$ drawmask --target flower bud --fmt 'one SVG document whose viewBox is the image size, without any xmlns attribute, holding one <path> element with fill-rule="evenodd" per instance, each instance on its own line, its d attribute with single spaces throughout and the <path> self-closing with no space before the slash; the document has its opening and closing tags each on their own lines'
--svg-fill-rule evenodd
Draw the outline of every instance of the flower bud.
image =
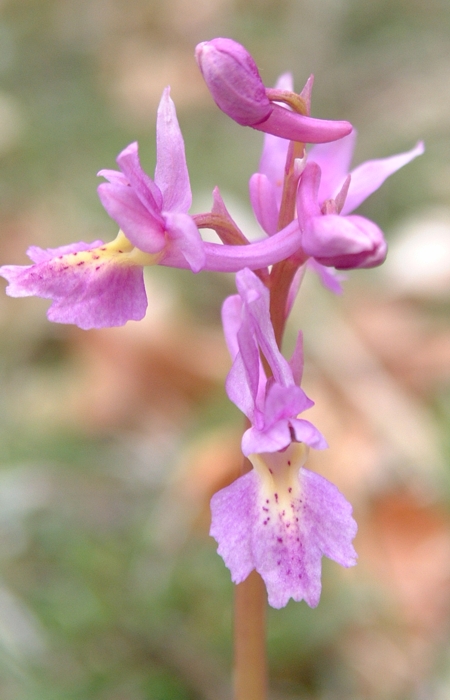
<svg viewBox="0 0 450 700">
<path fill-rule="evenodd" d="M 267 118 L 272 110 L 272 105 L 266 95 L 265 88 L 253 59 L 243 46 L 231 39 L 225 38 L 216 38 L 211 41 L 200 43 L 196 48 L 196 59 L 203 76 L 212 96 L 219 108 L 238 123 L 245 126 L 254 126 Z"/>
<path fill-rule="evenodd" d="M 307 143 L 323 143 L 336 140 L 350 133 L 352 126 L 346 121 L 332 121 L 315 119 L 284 108 L 271 99 L 273 90 L 266 90 L 254 60 L 242 45 L 228 38 L 217 38 L 210 41 L 200 43 L 196 48 L 196 60 L 212 96 L 219 108 L 240 125 L 247 126 L 290 140 Z M 293 98 L 298 96 L 293 93 Z"/>
</svg>

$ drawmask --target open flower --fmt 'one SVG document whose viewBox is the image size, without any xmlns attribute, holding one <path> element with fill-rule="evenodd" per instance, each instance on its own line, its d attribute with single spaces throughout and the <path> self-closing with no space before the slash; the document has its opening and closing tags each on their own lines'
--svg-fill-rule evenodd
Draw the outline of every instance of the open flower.
<svg viewBox="0 0 450 700">
<path fill-rule="evenodd" d="M 309 143 L 323 143 L 340 138 L 351 131 L 351 125 L 345 121 L 335 121 L 315 119 L 283 108 L 277 104 L 271 90 L 265 88 L 254 60 L 242 45 L 230 38 L 218 38 L 198 44 L 196 48 L 196 58 L 200 69 L 213 98 L 220 109 L 238 123 L 265 132 L 290 140 Z M 291 95 L 294 99 L 299 96 Z"/>
<path fill-rule="evenodd" d="M 154 181 L 143 172 L 139 162 L 137 144 L 131 144 L 117 157 L 121 172 L 106 170 L 99 172 L 110 181 L 99 186 L 100 199 L 108 212 L 122 227 L 116 239 L 109 243 L 98 241 L 87 243 L 81 242 L 46 250 L 33 246 L 29 248 L 28 254 L 34 264 L 27 266 L 4 266 L 0 268 L 0 274 L 8 280 L 7 294 L 14 297 L 33 295 L 54 300 L 47 313 L 50 320 L 63 323 L 73 323 L 84 329 L 124 325 L 129 320 L 141 320 L 146 313 L 147 303 L 143 274 L 143 266 L 166 263 L 171 256 L 176 259 L 176 266 L 199 271 L 205 263 L 204 245 L 196 225 L 187 212 L 191 203 L 191 193 L 182 136 L 177 120 L 175 109 L 167 88 L 164 92 L 158 109 L 157 124 L 157 163 Z"/>
<path fill-rule="evenodd" d="M 251 421 L 251 427 L 243 434 L 242 449 L 245 455 L 254 453 L 278 451 L 286 447 L 294 440 L 305 443 L 320 450 L 328 445 L 319 431 L 308 421 L 297 416 L 314 405 L 299 386 L 301 379 L 303 365 L 302 338 L 300 333 L 292 359 L 289 363 L 278 349 L 269 312 L 269 291 L 255 274 L 246 268 L 236 275 L 236 282 L 239 294 L 228 298 L 224 303 L 222 315 L 225 334 L 230 352 L 234 361 L 226 382 L 226 389 L 229 397 Z M 273 376 L 267 377 L 261 358 L 261 352 L 269 366 Z"/>
<path fill-rule="evenodd" d="M 386 257 L 387 247 L 382 231 L 375 223 L 362 216 L 351 214 L 366 198 L 380 187 L 384 180 L 424 151 L 423 143 L 419 143 L 408 152 L 382 159 L 367 161 L 348 173 L 356 136 L 355 132 L 335 143 L 314 147 L 309 154 L 307 164 L 300 181 L 297 200 L 297 211 L 302 237 L 302 247 L 305 253 L 324 265 L 339 269 L 366 268 L 380 265 Z"/>
</svg>

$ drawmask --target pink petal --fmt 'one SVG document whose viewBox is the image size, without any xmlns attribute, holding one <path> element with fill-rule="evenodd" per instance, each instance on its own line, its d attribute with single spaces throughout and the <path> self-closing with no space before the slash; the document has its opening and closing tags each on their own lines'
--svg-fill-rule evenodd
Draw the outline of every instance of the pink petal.
<svg viewBox="0 0 450 700">
<path fill-rule="evenodd" d="M 275 189 L 265 174 L 255 173 L 250 179 L 249 184 L 251 204 L 258 222 L 262 228 L 269 236 L 277 233 L 279 208 L 277 202 Z"/>
<path fill-rule="evenodd" d="M 164 221 L 160 215 L 155 218 L 145 206 L 131 187 L 107 183 L 103 183 L 98 188 L 98 194 L 102 204 L 110 217 L 114 219 L 130 241 L 143 252 L 156 253 L 162 250 L 166 244 L 164 229 Z"/>
<path fill-rule="evenodd" d="M 164 212 L 167 236 L 167 250 L 169 251 L 171 247 L 177 249 L 186 260 L 190 268 L 194 272 L 198 272 L 204 267 L 205 261 L 205 257 L 204 244 L 197 227 L 192 218 L 188 214 L 172 212 Z"/>
<path fill-rule="evenodd" d="M 277 345 L 270 316 L 269 306 L 270 304 L 269 291 L 257 276 L 248 269 L 244 269 L 236 275 L 236 285 L 246 307 L 253 320 L 253 329 L 258 343 L 272 370 L 275 381 L 286 386 L 293 383 L 292 374 L 288 363 L 281 354 Z"/>
<path fill-rule="evenodd" d="M 349 122 L 343 121 L 322 120 L 304 116 L 285 109 L 278 104 L 272 103 L 273 107 L 272 111 L 264 121 L 257 124 L 251 124 L 252 128 L 287 139 L 307 143 L 322 143 L 336 140 L 345 136 L 353 129 Z"/>
<path fill-rule="evenodd" d="M 424 153 L 424 144 L 420 141 L 415 147 L 408 152 L 382 159 L 368 161 L 355 168 L 351 173 L 351 181 L 348 194 L 342 212 L 343 215 L 347 215 L 353 211 L 371 194 L 378 189 L 389 176 L 420 155 Z"/>
<path fill-rule="evenodd" d="M 140 164 L 137 142 L 133 142 L 120 153 L 117 158 L 117 162 L 122 172 L 125 176 L 129 184 L 137 196 L 144 206 L 150 213 L 152 217 L 158 219 L 163 205 L 163 200 L 161 192 L 157 186 L 143 170 Z"/>
<path fill-rule="evenodd" d="M 314 271 L 318 275 L 322 285 L 335 294 L 342 294 L 343 290 L 342 282 L 347 279 L 346 275 L 338 273 L 335 269 L 325 266 L 321 264 L 313 258 L 309 258 L 306 264 L 308 268 Z"/>
<path fill-rule="evenodd" d="M 384 261 L 387 251 L 387 246 L 382 232 L 375 223 L 363 217 L 355 215 L 347 216 L 325 215 L 318 217 L 313 217 L 305 231 L 302 240 L 302 244 L 306 253 L 325 265 L 330 265 L 339 269 L 350 269 L 360 267 L 372 267 L 380 264 Z"/>
<path fill-rule="evenodd" d="M 168 212 L 187 213 L 192 203 L 192 198 L 188 171 L 186 162 L 184 142 L 176 115 L 175 105 L 170 97 L 170 88 L 166 87 L 164 91 L 157 111 L 157 162 L 155 172 L 155 181 L 162 193 L 164 202 L 164 210 Z"/>
<path fill-rule="evenodd" d="M 237 338 L 238 333 L 242 320 L 242 302 L 239 295 L 233 295 L 226 298 L 222 306 L 222 324 L 225 338 L 232 360 L 234 360 L 239 350 Z"/>
<path fill-rule="evenodd" d="M 318 197 L 319 202 L 322 203 L 328 199 L 335 198 L 349 172 L 357 135 L 356 130 L 353 129 L 348 135 L 331 143 L 316 145 L 312 147 L 308 154 L 308 163 L 313 162 L 317 164 L 321 170 L 321 179 Z"/>
<path fill-rule="evenodd" d="M 265 427 L 261 429 L 253 426 L 244 432 L 241 443 L 241 448 L 244 455 L 248 457 L 253 454 L 263 452 L 273 453 L 282 450 L 290 445 L 292 440 L 288 421 L 282 420 L 273 425 L 268 428 Z"/>
</svg>

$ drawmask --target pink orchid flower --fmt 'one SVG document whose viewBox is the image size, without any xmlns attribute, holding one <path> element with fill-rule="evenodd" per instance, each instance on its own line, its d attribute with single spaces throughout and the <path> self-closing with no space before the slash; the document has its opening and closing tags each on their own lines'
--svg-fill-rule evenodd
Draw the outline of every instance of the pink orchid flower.
<svg viewBox="0 0 450 700">
<path fill-rule="evenodd" d="M 358 529 L 351 515 L 352 508 L 335 486 L 322 477 L 303 468 L 310 446 L 321 449 L 327 446 L 322 434 L 309 422 L 299 418 L 297 414 L 314 405 L 299 387 L 303 366 L 302 341 L 300 334 L 291 362 L 287 362 L 277 347 L 269 314 L 269 293 L 262 283 L 249 269 L 237 273 L 238 295 L 227 298 L 223 308 L 223 320 L 226 339 L 234 361 L 226 385 L 228 395 L 252 422 L 242 441 L 242 448 L 254 469 L 214 495 L 211 501 L 212 519 L 210 533 L 218 543 L 218 552 L 231 572 L 232 580 L 240 584 L 254 568 L 265 581 L 270 605 L 277 608 L 283 607 L 291 597 L 297 601 L 304 599 L 312 608 L 318 604 L 321 590 L 321 560 L 324 555 L 347 567 L 356 564 L 356 553 L 351 543 Z M 259 353 L 265 358 L 274 376 L 268 380 Z"/>
<path fill-rule="evenodd" d="M 387 245 L 381 230 L 375 223 L 361 216 L 352 213 L 365 199 L 378 189 L 389 176 L 425 151 L 421 142 L 408 152 L 382 159 L 367 161 L 348 173 L 357 133 L 353 132 L 334 144 L 314 147 L 309 153 L 308 162 L 300 180 L 297 199 L 297 211 L 302 237 L 302 247 L 305 253 L 324 265 L 339 269 L 366 268 L 380 265 L 386 257 Z"/>
</svg>

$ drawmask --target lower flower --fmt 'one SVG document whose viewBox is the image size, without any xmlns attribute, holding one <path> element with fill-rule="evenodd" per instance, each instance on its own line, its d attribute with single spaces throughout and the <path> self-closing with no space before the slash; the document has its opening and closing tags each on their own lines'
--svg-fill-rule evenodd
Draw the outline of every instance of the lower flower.
<svg viewBox="0 0 450 700">
<path fill-rule="evenodd" d="M 307 446 L 302 443 L 293 443 L 282 452 L 253 455 L 249 457 L 254 469 L 214 495 L 211 501 L 212 520 L 210 533 L 218 543 L 218 552 L 231 572 L 233 583 L 241 583 L 254 568 L 261 576 L 266 584 L 269 604 L 276 608 L 284 607 L 291 597 L 296 601 L 305 600 L 310 607 L 318 606 L 321 590 L 321 560 L 324 555 L 345 567 L 354 566 L 357 556 L 352 543 L 358 527 L 352 516 L 352 507 L 335 486 L 319 475 L 303 468 L 308 452 Z"/>
</svg>

